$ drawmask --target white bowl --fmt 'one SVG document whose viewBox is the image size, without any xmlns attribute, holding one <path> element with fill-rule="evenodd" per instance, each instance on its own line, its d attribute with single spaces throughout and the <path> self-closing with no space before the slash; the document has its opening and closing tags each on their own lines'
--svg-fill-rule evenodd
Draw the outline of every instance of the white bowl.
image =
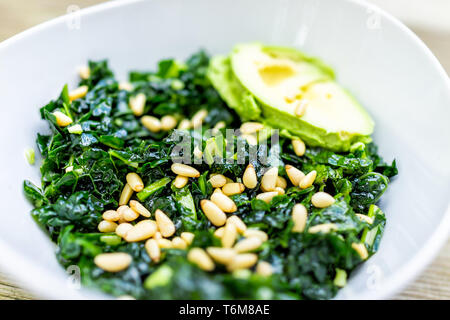
<svg viewBox="0 0 450 320">
<path fill-rule="evenodd" d="M 235 43 L 256 40 L 268 43 L 295 46 L 321 58 L 335 68 L 339 81 L 353 93 L 371 113 L 376 122 L 375 140 L 387 161 L 397 158 L 400 172 L 379 204 L 387 215 L 387 227 L 379 252 L 353 274 L 347 287 L 339 293 L 338 298 L 387 298 L 397 292 L 416 276 L 433 258 L 448 236 L 450 223 L 449 197 L 450 193 L 450 125 L 450 88 L 449 79 L 434 56 L 416 36 L 397 20 L 367 3 L 359 1 L 313 0 L 243 0 L 232 4 L 228 1 L 190 0 L 153 1 L 114 1 L 77 12 L 68 17 L 61 17 L 31 29 L 0 44 L 0 110 L 1 154 L 0 158 L 2 207 L 0 211 L 0 269 L 13 275 L 20 283 L 40 297 L 53 298 L 102 298 L 106 295 L 70 286 L 65 271 L 57 264 L 54 254 L 54 246 L 30 217 L 30 207 L 22 193 L 22 181 L 26 178 L 38 183 L 40 179 L 38 165 L 29 166 L 22 155 L 26 147 L 35 146 L 35 133 L 45 131 L 47 127 L 39 118 L 38 108 L 57 96 L 65 83 L 74 86 L 77 80 L 76 67 L 85 64 L 88 59 L 108 58 L 118 77 L 124 78 L 127 70 L 153 68 L 156 61 L 164 57 L 183 58 L 202 47 L 213 53 L 226 53 Z"/>
</svg>

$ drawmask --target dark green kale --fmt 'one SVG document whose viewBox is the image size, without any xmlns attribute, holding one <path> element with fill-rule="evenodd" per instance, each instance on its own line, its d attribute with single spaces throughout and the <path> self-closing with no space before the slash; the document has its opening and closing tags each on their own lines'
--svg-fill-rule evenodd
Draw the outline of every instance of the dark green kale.
<svg viewBox="0 0 450 320">
<path fill-rule="evenodd" d="M 363 260 L 352 247 L 352 243 L 364 243 L 370 256 L 377 251 L 386 221 L 384 214 L 375 204 L 385 191 L 390 179 L 397 174 L 396 163 L 386 164 L 378 154 L 375 144 L 356 144 L 348 153 L 336 153 L 320 148 L 308 148 L 304 157 L 295 155 L 289 139 L 281 137 L 280 144 L 251 146 L 241 137 L 233 136 L 234 152 L 242 158 L 231 156 L 225 162 L 222 154 L 228 150 L 220 136 L 212 137 L 193 131 L 151 132 L 144 127 L 128 106 L 129 98 L 141 92 L 147 96 L 144 114 L 159 117 L 169 115 L 189 119 L 201 109 L 209 111 L 203 122 L 203 130 L 212 128 L 221 121 L 226 128 L 239 128 L 240 120 L 223 102 L 206 77 L 209 58 L 202 50 L 184 62 L 168 59 L 160 61 L 156 71 L 130 73 L 131 91 L 121 89 L 106 61 L 89 61 L 90 77 L 79 82 L 90 89 L 84 98 L 70 101 L 68 87 L 64 87 L 59 97 L 40 109 L 41 117 L 49 122 L 50 134 L 38 134 L 36 142 L 43 159 L 41 167 L 42 180 L 40 188 L 28 181 L 24 182 L 24 193 L 34 207 L 32 215 L 57 244 L 57 258 L 63 266 L 79 265 L 84 285 L 100 289 L 114 296 L 129 295 L 142 299 L 327 299 L 334 296 L 342 284 L 336 280 L 338 271 L 348 274 Z M 265 231 L 269 238 L 257 251 L 260 260 L 270 262 L 275 272 L 270 276 L 262 276 L 249 270 L 241 270 L 231 273 L 219 264 L 214 272 L 206 272 L 186 260 L 187 250 L 163 249 L 160 261 L 152 261 L 142 243 L 128 243 L 114 233 L 99 233 L 97 227 L 105 210 L 116 209 L 129 172 L 138 172 L 145 185 L 145 189 L 134 195 L 152 214 L 159 208 L 174 221 L 177 236 L 186 231 L 196 234 L 191 247 L 220 246 L 220 240 L 214 234 L 215 228 L 199 208 L 201 200 L 209 198 L 214 190 L 208 179 L 211 173 L 219 173 L 239 182 L 249 162 L 254 166 L 259 181 L 268 167 L 278 166 L 280 175 L 289 181 L 283 166 L 292 165 L 305 172 L 318 171 L 314 186 L 303 189 L 290 185 L 285 194 L 277 196 L 269 203 L 256 199 L 260 186 L 232 196 L 237 208 L 236 214 L 250 227 Z M 192 165 L 203 174 L 198 178 L 191 178 L 185 187 L 177 189 L 171 183 L 175 176 L 170 167 L 176 157 L 188 157 L 194 161 L 193 147 L 200 144 L 206 161 Z M 128 269 L 116 273 L 106 272 L 95 265 L 93 258 L 101 252 L 118 252 L 129 253 L 133 259 Z M 293 233 L 292 208 L 297 203 L 303 204 L 309 213 L 305 233 Z M 335 204 L 321 210 L 311 205 L 311 196 L 318 191 L 326 191 L 335 197 Z M 311 226 L 333 223 L 337 228 L 329 233 L 307 233 Z M 73 123 L 67 127 L 58 126 L 53 111 L 61 111 L 72 119 Z M 185 155 L 175 152 L 180 141 L 191 148 Z M 250 148 L 257 148 L 258 159 L 251 159 Z M 369 221 L 360 220 L 357 214 L 368 215 Z M 75 124 L 82 129 L 70 130 Z"/>
</svg>

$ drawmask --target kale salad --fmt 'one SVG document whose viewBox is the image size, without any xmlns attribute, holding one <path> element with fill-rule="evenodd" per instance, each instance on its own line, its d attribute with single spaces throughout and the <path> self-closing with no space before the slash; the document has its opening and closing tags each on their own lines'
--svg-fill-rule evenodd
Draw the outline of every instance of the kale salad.
<svg viewBox="0 0 450 320">
<path fill-rule="evenodd" d="M 336 82 L 332 69 L 320 61 L 294 49 L 251 43 L 236 46 L 229 55 L 211 57 L 202 50 L 183 62 L 175 59 L 160 60 L 154 71 L 130 71 L 128 81 L 117 81 L 106 61 L 92 61 L 80 71 L 79 86 L 71 91 L 66 84 L 59 96 L 40 109 L 41 116 L 51 128 L 46 134 L 37 134 L 37 147 L 42 157 L 40 186 L 24 180 L 24 193 L 33 205 L 32 216 L 56 244 L 56 257 L 63 267 L 79 267 L 82 284 L 119 298 L 154 299 L 330 299 L 345 285 L 352 271 L 377 251 L 386 223 L 385 215 L 376 204 L 397 172 L 395 160 L 390 164 L 383 161 L 370 137 L 374 126 L 372 119 L 351 95 Z"/>
</svg>

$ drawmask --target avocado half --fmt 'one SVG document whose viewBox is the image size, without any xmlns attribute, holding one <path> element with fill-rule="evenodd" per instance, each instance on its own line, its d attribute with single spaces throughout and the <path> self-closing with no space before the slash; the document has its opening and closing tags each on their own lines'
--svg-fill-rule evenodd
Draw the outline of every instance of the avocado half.
<svg viewBox="0 0 450 320">
<path fill-rule="evenodd" d="M 216 56 L 211 59 L 208 75 L 213 85 L 227 104 L 239 114 L 243 121 L 254 120 L 260 121 L 274 128 L 285 129 L 292 135 L 300 137 L 310 146 L 318 146 L 337 151 L 347 151 L 354 142 L 370 142 L 374 126 L 373 120 L 360 104 L 344 89 L 336 83 L 333 71 L 319 60 L 307 56 L 294 48 L 267 46 L 257 43 L 237 45 L 229 56 Z M 296 107 L 301 103 L 306 105 L 304 113 L 300 116 L 296 114 Z"/>
</svg>

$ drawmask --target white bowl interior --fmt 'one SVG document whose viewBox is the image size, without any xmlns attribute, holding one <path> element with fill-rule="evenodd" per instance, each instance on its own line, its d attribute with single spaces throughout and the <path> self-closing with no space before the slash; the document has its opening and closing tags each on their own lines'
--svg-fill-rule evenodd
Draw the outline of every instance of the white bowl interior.
<svg viewBox="0 0 450 320">
<path fill-rule="evenodd" d="M 15 276 L 21 283 L 44 297 L 61 298 L 104 297 L 84 290 L 77 290 L 68 284 L 64 271 L 55 260 L 54 247 L 28 214 L 31 208 L 22 195 L 22 183 L 25 178 L 40 183 L 38 164 L 31 166 L 25 161 L 23 152 L 26 147 L 35 146 L 35 133 L 46 131 L 46 125 L 39 118 L 38 108 L 57 96 L 66 81 L 73 87 L 77 82 L 76 67 L 85 64 L 87 60 L 108 58 L 118 78 L 125 78 L 127 70 L 154 68 L 155 62 L 164 57 L 184 58 L 201 47 L 212 53 L 227 53 L 235 43 L 249 41 L 294 46 L 321 58 L 335 69 L 339 82 L 349 89 L 369 111 L 376 121 L 375 141 L 386 160 L 397 159 L 400 173 L 384 196 L 380 205 L 387 215 L 387 228 L 378 253 L 353 274 L 347 287 L 339 293 L 338 298 L 385 298 L 401 288 L 431 259 L 448 236 L 449 224 L 450 164 L 450 125 L 450 88 L 448 78 L 433 55 L 411 32 L 394 19 L 360 1 L 312 0 L 244 0 L 232 5 L 227 1 L 190 0 L 114 2 L 91 8 L 37 27 L 0 45 L 0 97 L 1 191 L 4 206 L 0 213 L 0 266 Z"/>
</svg>

